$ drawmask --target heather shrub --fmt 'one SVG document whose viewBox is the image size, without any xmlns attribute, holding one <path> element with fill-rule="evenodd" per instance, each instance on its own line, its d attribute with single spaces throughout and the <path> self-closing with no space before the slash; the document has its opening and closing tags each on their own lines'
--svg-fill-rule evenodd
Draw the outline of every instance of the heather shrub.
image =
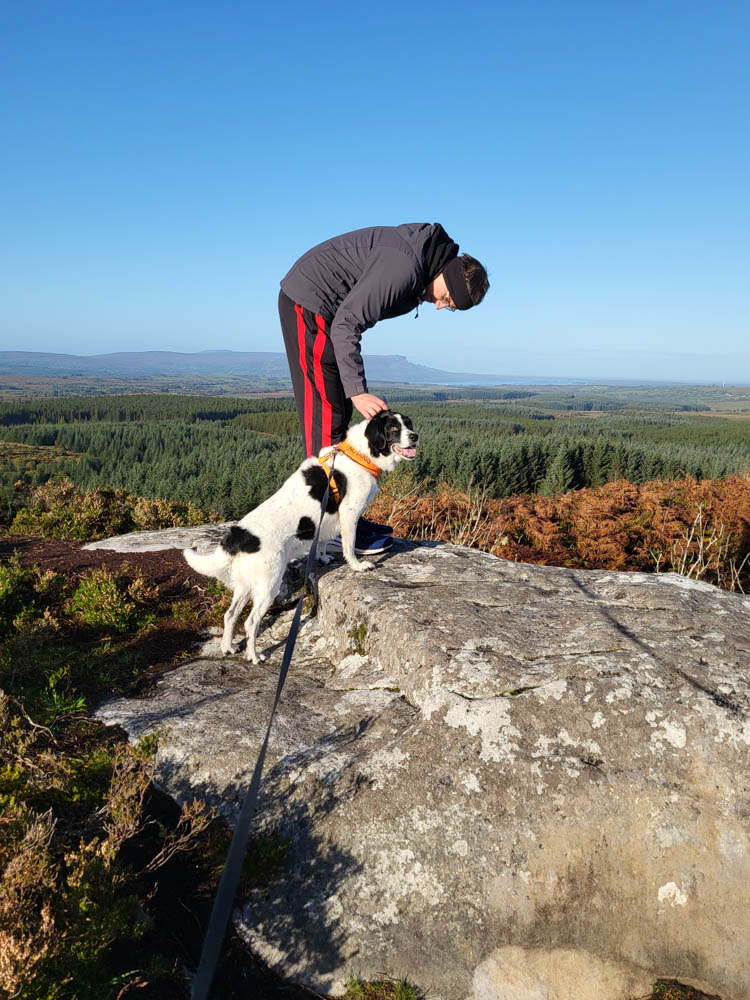
<svg viewBox="0 0 750 1000">
<path fill-rule="evenodd" d="M 10 533 L 40 535 L 44 537 L 86 539 L 104 537 L 129 531 L 133 527 L 127 495 L 124 490 L 114 490 L 107 487 L 100 487 L 88 493 L 80 493 L 69 479 L 58 481 L 51 480 L 33 491 L 25 506 L 16 515 L 11 526 Z"/>
<path fill-rule="evenodd" d="M 189 502 L 185 503 L 139 497 L 132 500 L 131 514 L 134 526 L 139 530 L 156 530 L 165 528 L 191 526 L 203 524 L 210 520 L 217 520 L 218 516 L 213 512 L 207 514 Z"/>
<path fill-rule="evenodd" d="M 4 835 L 0 843 L 0 982 L 0 996 L 17 997 L 34 969 L 47 955 L 54 940 L 55 924 L 50 899 L 56 888 L 57 868 L 51 856 L 51 844 L 55 824 L 50 810 L 40 815 L 17 801 L 12 796 L 0 795 L 0 819 Z"/>
<path fill-rule="evenodd" d="M 168 623 L 174 622 L 169 605 L 157 601 L 158 585 L 125 560 L 111 571 L 102 565 L 79 576 L 22 564 L 23 550 L 0 565 L 0 961 L 0 998 L 19 1000 L 102 1000 L 136 992 L 148 982 L 152 995 L 171 995 L 182 983 L 174 948 L 159 921 L 165 902 L 155 900 L 165 865 L 172 865 L 170 879 L 181 866 L 178 855 L 191 852 L 190 869 L 204 863 L 207 846 L 225 847 L 223 836 L 206 829 L 213 814 L 198 799 L 171 813 L 154 807 L 154 739 L 132 748 L 121 743 L 122 736 L 87 717 L 87 705 L 138 681 L 155 657 L 149 643 L 134 641 L 157 613 Z"/>
<path fill-rule="evenodd" d="M 156 740 L 148 737 L 135 746 L 81 748 L 69 759 L 47 744 L 43 730 L 33 729 L 9 706 L 9 701 L 0 691 L 0 721 L 11 739 L 0 734 L 0 873 L 0 996 L 22 1000 L 48 1000 L 74 996 L 79 1000 L 94 1000 L 119 995 L 119 987 L 136 977 L 112 971 L 111 947 L 140 939 L 149 931 L 149 922 L 139 910 L 138 892 L 143 871 L 156 872 L 178 853 L 191 850 L 214 816 L 198 800 L 185 805 L 173 830 L 161 832 L 159 839 L 133 870 L 131 845 L 138 841 L 149 823 L 144 802 L 153 777 Z M 59 806 L 41 811 L 31 803 L 52 794 Z M 78 809 L 83 799 L 90 806 L 86 812 Z M 12 794 L 5 791 L 13 774 Z"/>
<path fill-rule="evenodd" d="M 24 572 L 19 566 L 17 560 L 8 564 L 0 564 L 0 634 L 8 630 L 14 617 L 14 611 L 19 602 L 19 591 L 22 584 Z"/>
<path fill-rule="evenodd" d="M 124 490 L 101 486 L 89 492 L 80 492 L 69 479 L 49 481 L 31 492 L 23 507 L 15 514 L 9 531 L 14 534 L 39 535 L 43 537 L 89 540 L 145 529 L 154 530 L 165 528 L 196 525 L 221 520 L 215 510 L 207 513 L 191 504 L 134 497 Z"/>
<path fill-rule="evenodd" d="M 149 586 L 142 574 L 136 574 L 134 580 L 129 581 L 124 577 L 114 575 L 103 565 L 92 570 L 81 579 L 69 603 L 69 610 L 78 614 L 87 625 L 95 628 L 110 629 L 121 633 L 137 624 L 139 617 L 143 619 L 144 606 L 155 597 L 155 589 Z"/>
<path fill-rule="evenodd" d="M 39 576 L 38 571 L 23 568 L 18 557 L 15 553 L 6 564 L 0 564 L 0 636 L 7 634 L 14 626 L 19 616 L 34 617 L 38 614 L 35 604 L 35 576 Z"/>
</svg>

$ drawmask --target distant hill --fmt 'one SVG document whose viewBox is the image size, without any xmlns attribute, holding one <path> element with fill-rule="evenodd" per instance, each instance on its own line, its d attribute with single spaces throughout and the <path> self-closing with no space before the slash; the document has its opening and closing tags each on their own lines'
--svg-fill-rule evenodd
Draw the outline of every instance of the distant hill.
<svg viewBox="0 0 750 1000">
<path fill-rule="evenodd" d="M 286 355 L 279 352 L 239 352 L 227 350 L 209 350 L 192 353 L 159 351 L 115 353 L 85 356 L 39 352 L 0 351 L 0 375 L 51 376 L 92 376 L 129 378 L 170 375 L 210 375 L 288 378 L 289 372 Z M 364 358 L 369 381 L 445 385 L 495 385 L 504 383 L 502 375 L 448 372 L 409 362 L 405 356 L 391 355 L 386 356 L 368 355 Z"/>
</svg>

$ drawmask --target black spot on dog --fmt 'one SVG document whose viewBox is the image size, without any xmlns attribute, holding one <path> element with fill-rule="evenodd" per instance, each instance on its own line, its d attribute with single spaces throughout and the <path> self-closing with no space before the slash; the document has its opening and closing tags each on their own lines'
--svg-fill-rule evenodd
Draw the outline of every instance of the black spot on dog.
<svg viewBox="0 0 750 1000">
<path fill-rule="evenodd" d="M 314 538 L 315 530 L 315 525 L 312 519 L 306 516 L 302 516 L 299 521 L 296 533 L 296 537 L 300 540 L 311 540 Z"/>
<path fill-rule="evenodd" d="M 328 482 L 328 472 L 318 463 L 303 470 L 303 475 L 310 497 L 321 505 Z M 347 486 L 347 480 L 345 475 L 338 471 L 334 471 L 334 480 L 341 498 L 345 497 Z M 328 514 L 336 513 L 338 507 L 332 490 L 329 494 L 326 510 Z"/>
<path fill-rule="evenodd" d="M 261 546 L 260 540 L 257 536 L 243 528 L 236 525 L 231 527 L 228 533 L 221 543 L 222 547 L 228 554 L 233 556 L 242 553 L 252 554 L 258 552 Z"/>
</svg>

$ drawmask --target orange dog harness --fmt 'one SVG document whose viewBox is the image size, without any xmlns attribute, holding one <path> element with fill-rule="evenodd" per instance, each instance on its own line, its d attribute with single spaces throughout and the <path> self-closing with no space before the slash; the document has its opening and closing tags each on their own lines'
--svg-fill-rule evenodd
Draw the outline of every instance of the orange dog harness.
<svg viewBox="0 0 750 1000">
<path fill-rule="evenodd" d="M 327 470 L 332 458 L 336 453 L 341 452 L 365 469 L 378 481 L 382 470 L 365 455 L 347 442 L 343 441 L 333 446 L 332 450 L 324 456 L 318 456 L 319 463 Z M 336 506 L 340 505 L 341 497 L 335 481 L 335 476 L 330 475 L 330 487 Z"/>
</svg>

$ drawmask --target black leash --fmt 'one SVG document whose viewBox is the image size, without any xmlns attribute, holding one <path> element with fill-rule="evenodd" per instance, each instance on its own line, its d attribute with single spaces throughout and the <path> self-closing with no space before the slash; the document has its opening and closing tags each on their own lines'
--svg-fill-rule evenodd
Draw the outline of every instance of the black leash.
<svg viewBox="0 0 750 1000">
<path fill-rule="evenodd" d="M 238 818 L 212 909 L 203 945 L 200 962 L 191 987 L 191 1000 L 207 1000 L 224 938 L 239 880 L 249 837 L 250 825 L 256 806 L 263 767 L 273 719 L 287 675 L 301 621 L 304 592 L 314 565 L 322 519 L 327 507 L 335 458 L 335 451 L 331 459 L 331 467 L 325 492 L 322 500 L 320 517 L 307 560 L 302 594 L 299 598 L 284 650 L 274 702 L 271 711 L 265 737 L 258 756 L 248 791 Z"/>
</svg>

